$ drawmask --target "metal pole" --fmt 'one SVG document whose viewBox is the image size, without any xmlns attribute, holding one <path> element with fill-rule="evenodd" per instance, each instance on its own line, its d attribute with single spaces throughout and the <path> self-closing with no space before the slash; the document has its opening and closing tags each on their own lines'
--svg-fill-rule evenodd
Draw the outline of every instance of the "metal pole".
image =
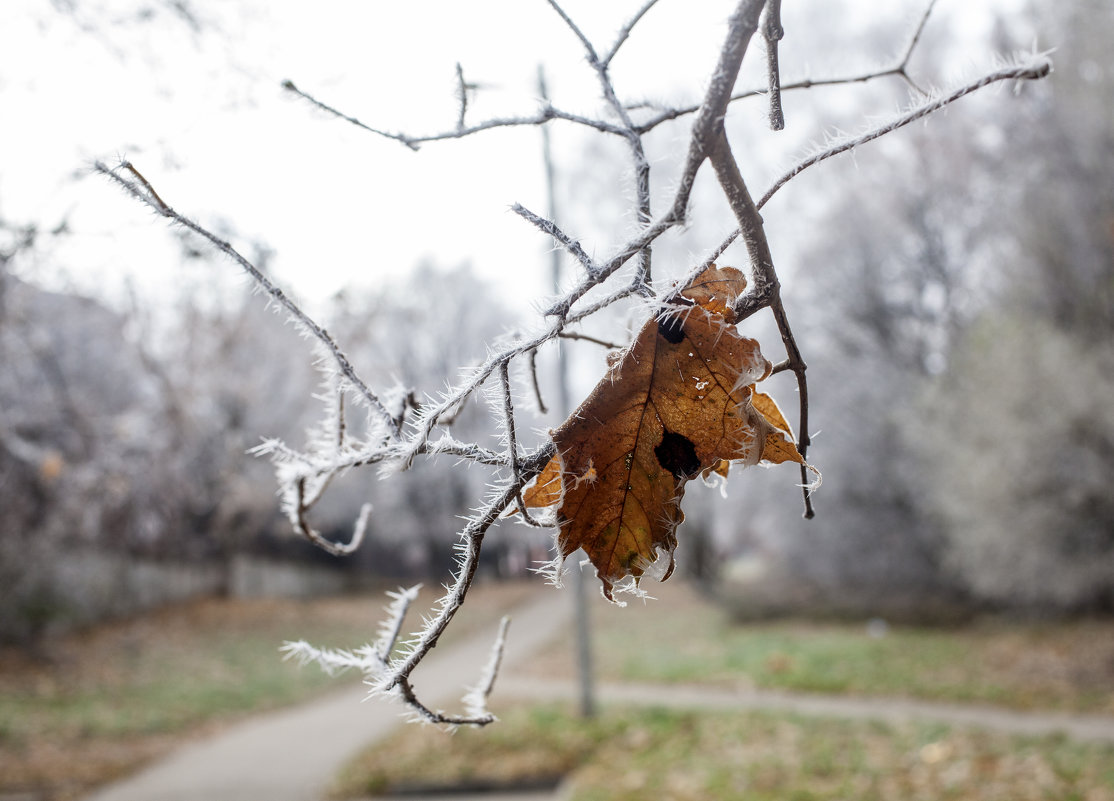
<svg viewBox="0 0 1114 801">
<path fill-rule="evenodd" d="M 596 708 L 590 622 L 587 595 L 587 582 L 580 567 L 576 565 L 572 570 L 572 593 L 574 605 L 574 621 L 576 645 L 579 709 L 582 717 L 589 718 L 595 716 Z M 541 127 L 547 192 L 547 217 L 556 223 L 557 209 L 553 162 L 549 126 L 544 123 Z M 568 381 L 568 361 L 558 340 L 556 411 L 563 416 L 569 414 L 571 405 Z M 558 248 L 553 248 L 551 254 L 551 268 L 553 285 L 556 294 L 560 295 L 562 255 Z M 542 101 L 549 102 L 543 66 L 538 66 L 538 87 Z"/>
</svg>

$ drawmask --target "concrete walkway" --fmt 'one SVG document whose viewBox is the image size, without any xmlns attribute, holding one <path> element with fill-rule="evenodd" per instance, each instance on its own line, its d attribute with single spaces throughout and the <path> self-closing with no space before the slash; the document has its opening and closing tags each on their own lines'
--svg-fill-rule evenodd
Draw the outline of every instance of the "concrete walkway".
<svg viewBox="0 0 1114 801">
<path fill-rule="evenodd" d="M 890 723 L 925 721 L 954 726 L 978 728 L 1014 735 L 1038 736 L 1061 733 L 1079 741 L 1114 742 L 1114 716 L 1035 711 L 1025 712 L 978 704 L 960 704 L 899 698 L 800 694 L 758 689 L 734 690 L 687 685 L 605 684 L 598 686 L 598 695 L 603 702 L 618 705 L 653 705 L 679 709 L 762 710 L 794 713 L 806 716 L 839 718 L 849 720 L 873 720 Z M 577 687 L 573 682 L 547 680 L 543 682 L 509 676 L 496 688 L 501 697 L 520 697 L 535 700 L 570 700 L 576 697 Z"/>
<path fill-rule="evenodd" d="M 87 797 L 87 801 L 317 801 L 340 766 L 374 740 L 386 736 L 402 722 L 400 705 L 381 700 L 362 701 L 367 688 L 353 685 L 310 702 L 249 719 L 208 740 L 186 746 L 130 778 L 108 786 Z M 489 657 L 495 634 L 493 628 L 454 646 L 437 648 L 415 672 L 412 681 L 420 698 L 428 704 L 442 704 L 455 711 L 466 687 L 476 682 Z M 513 666 L 563 630 L 571 613 L 571 598 L 565 593 L 550 590 L 513 613 L 500 680 L 513 674 Z"/>
</svg>

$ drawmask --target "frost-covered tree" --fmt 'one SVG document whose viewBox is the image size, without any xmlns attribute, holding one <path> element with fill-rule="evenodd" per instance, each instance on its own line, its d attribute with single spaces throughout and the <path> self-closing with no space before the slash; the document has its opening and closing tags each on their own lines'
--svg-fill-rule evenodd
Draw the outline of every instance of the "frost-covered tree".
<svg viewBox="0 0 1114 801">
<path fill-rule="evenodd" d="M 1112 214 L 1110 75 L 1098 66 L 1113 26 L 1109 8 L 1086 4 L 1066 13 L 1054 4 L 1033 3 L 1028 14 L 1003 17 L 997 35 L 1003 41 L 1026 41 L 1037 32 L 1062 53 L 1053 79 L 956 110 L 946 126 L 907 130 L 887 141 L 893 156 L 910 166 L 917 180 L 893 181 L 892 169 L 875 159 L 832 166 L 846 202 L 822 208 L 811 218 L 800 262 L 806 276 L 789 296 L 812 309 L 800 338 L 812 357 L 813 415 L 825 456 L 824 516 L 819 526 L 801 526 L 769 499 L 768 480 L 738 495 L 763 521 L 752 538 L 773 563 L 787 563 L 782 602 L 798 599 L 802 586 L 814 589 L 813 604 L 856 612 L 933 616 L 982 606 L 1068 610 L 1109 608 L 1111 515 L 1103 489 L 1112 419 L 1104 404 L 1112 312 L 1109 220 Z"/>
<path fill-rule="evenodd" d="M 1013 105 L 1022 125 L 987 124 L 1001 143 L 996 153 L 982 153 L 980 168 L 997 186 L 997 214 L 984 228 L 971 231 L 994 250 L 977 267 L 990 290 L 970 328 L 958 340 L 946 374 L 933 381 L 912 438 L 928 457 L 927 494 L 944 532 L 946 563 L 976 596 L 996 604 L 1063 610 L 1110 610 L 1114 604 L 1114 510 L 1106 479 L 1114 465 L 1114 416 L 1109 403 L 1114 352 L 1114 261 L 1111 224 L 1114 214 L 1114 79 L 1104 54 L 1114 30 L 1114 10 L 1104 3 L 1086 3 L 1066 9 L 1052 3 L 1034 3 L 1032 18 L 1060 47 L 1062 62 L 1055 80 L 1031 89 L 1024 104 Z"/>
<path fill-rule="evenodd" d="M 740 0 L 731 8 L 704 91 L 689 102 L 659 103 L 624 97 L 612 71 L 630 51 L 638 30 L 664 3 L 644 2 L 605 45 L 594 42 L 556 0 L 550 0 L 555 24 L 580 47 L 601 98 L 594 109 L 583 111 L 550 101 L 547 94 L 519 115 L 474 121 L 469 114 L 475 87 L 464 66 L 457 69 L 458 101 L 454 126 L 428 135 L 387 130 L 340 111 L 312 91 L 287 80 L 286 89 L 324 111 L 407 148 L 482 134 L 495 128 L 532 128 L 542 125 L 572 125 L 615 142 L 630 167 L 630 182 L 612 191 L 631 196 L 630 215 L 615 240 L 587 246 L 544 211 L 515 204 L 511 210 L 562 250 L 575 271 L 555 297 L 544 300 L 533 326 L 495 339 L 480 364 L 414 396 L 388 377 L 365 373 L 344 346 L 233 246 L 175 208 L 134 164 L 98 165 L 98 170 L 141 203 L 180 227 L 193 232 L 235 261 L 319 348 L 319 359 L 332 382 L 325 394 L 325 419 L 308 446 L 298 450 L 276 441 L 266 449 L 275 457 L 286 511 L 295 529 L 334 554 L 354 551 L 372 524 L 371 506 L 363 507 L 350 542 L 330 540 L 313 523 L 313 509 L 332 483 L 366 466 L 388 474 L 407 470 L 430 457 L 466 461 L 487 472 L 489 488 L 460 529 L 459 560 L 451 585 L 423 629 L 391 655 L 411 594 L 400 595 L 378 643 L 354 654 L 321 651 L 300 643 L 291 652 L 333 667 L 364 669 L 375 692 L 398 696 L 422 719 L 449 725 L 490 723 L 484 701 L 494 679 L 498 655 L 459 715 L 427 708 L 416 695 L 410 677 L 464 603 L 488 532 L 508 519 L 539 525 L 561 522 L 563 552 L 569 516 L 555 522 L 527 511 L 553 494 L 554 475 L 569 492 L 609 478 L 620 461 L 632 477 L 635 454 L 571 474 L 560 467 L 570 451 L 544 437 L 540 442 L 523 432 L 522 406 L 533 402 L 536 355 L 548 353 L 561 338 L 584 337 L 582 324 L 612 309 L 628 308 L 638 321 L 641 348 L 704 342 L 717 354 L 711 376 L 736 376 L 711 390 L 731 400 L 721 421 L 729 445 L 722 465 L 708 461 L 707 472 L 723 472 L 728 459 L 753 462 L 766 457 L 772 436 L 777 457 L 803 461 L 809 442 L 809 397 L 804 361 L 790 322 L 763 216 L 780 212 L 764 208 L 787 183 L 814 165 L 895 131 L 993 83 L 1043 78 L 1051 69 L 1045 56 L 1012 59 L 951 90 L 929 94 L 920 89 L 908 66 L 932 7 L 912 27 L 895 63 L 847 77 L 782 79 L 780 43 L 785 33 L 779 0 Z M 766 190 L 754 192 L 737 155 L 747 151 L 732 116 L 746 98 L 764 98 L 768 126 L 777 132 L 787 125 L 782 95 L 823 84 L 845 85 L 883 79 L 906 82 L 915 93 L 912 105 L 861 133 L 828 141 L 770 179 Z M 677 492 L 706 465 L 692 438 L 666 430 L 650 456 L 639 452 L 639 469 L 673 474 Z M 791 375 L 799 393 L 797 443 L 787 442 L 789 423 L 749 385 L 770 372 Z M 684 239 L 695 191 L 713 177 L 724 222 L 718 241 Z M 664 530 L 663 539 L 623 564 L 631 589 L 659 555 L 671 565 L 673 527 L 680 520 L 675 496 L 664 501 L 665 513 L 645 525 Z M 771 365 L 733 332 L 733 327 L 767 310 L 786 357 Z M 497 422 L 496 437 L 463 439 L 451 425 L 464 408 L 486 399 Z M 683 241 L 694 256 L 680 267 L 659 264 L 654 249 Z M 744 266 L 749 283 L 743 292 L 741 275 L 708 270 L 737 241 L 733 258 Z M 756 86 L 736 85 L 754 39 L 762 40 L 751 79 Z M 613 358 L 612 385 L 623 380 L 618 366 L 638 361 L 638 344 Z M 662 151 L 679 155 L 677 168 L 660 180 L 653 165 Z M 629 407 L 610 405 L 603 417 L 623 418 Z M 600 441 L 615 433 L 606 429 L 598 436 L 580 433 L 581 440 Z M 697 379 L 691 393 L 705 393 L 709 382 Z M 736 417 L 753 427 L 736 437 Z M 640 537 L 620 520 L 619 536 Z M 811 485 L 812 473 L 802 464 L 802 484 Z M 349 423 L 354 410 L 365 419 L 357 428 Z M 811 498 L 805 489 L 805 514 L 812 516 Z M 752 452 L 744 449 L 746 436 L 758 443 Z M 407 330 L 404 336 L 418 340 L 424 332 Z M 634 478 L 618 492 L 633 492 Z"/>
</svg>

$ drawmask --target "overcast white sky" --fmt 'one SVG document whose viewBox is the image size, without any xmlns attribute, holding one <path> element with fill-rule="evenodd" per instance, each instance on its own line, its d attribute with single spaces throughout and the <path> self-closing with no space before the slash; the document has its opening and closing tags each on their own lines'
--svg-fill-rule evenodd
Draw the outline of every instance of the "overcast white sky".
<svg viewBox="0 0 1114 801">
<path fill-rule="evenodd" d="M 415 4 L 376 0 L 228 0 L 190 3 L 201 29 L 161 0 L 4 0 L 0 5 L 0 215 L 13 224 L 35 222 L 47 228 L 66 218 L 74 233 L 54 254 L 76 287 L 113 290 L 124 274 L 154 293 L 174 279 L 176 259 L 164 226 L 99 178 L 74 179 L 92 160 L 128 156 L 176 208 L 212 227 L 228 222 L 240 243 L 256 238 L 274 248 L 278 278 L 304 297 L 321 298 L 345 283 L 378 283 L 425 258 L 449 266 L 468 260 L 482 274 L 499 278 L 514 296 L 537 297 L 549 288 L 544 258 L 549 242 L 507 210 L 516 201 L 543 213 L 545 206 L 538 130 L 518 129 L 425 146 L 417 153 L 323 115 L 279 88 L 284 78 L 375 127 L 421 134 L 451 128 L 456 121 L 455 63 L 483 87 L 471 104 L 469 120 L 536 110 L 535 68 L 544 63 L 556 103 L 569 110 L 599 114 L 599 91 L 578 43 L 543 0 L 426 0 Z M 731 2 L 663 0 L 642 21 L 613 68 L 616 85 L 628 99 L 696 100 L 711 69 Z M 803 23 L 818 5 L 786 3 L 788 77 L 803 70 L 837 72 L 873 63 L 865 34 L 828 54 L 812 44 L 833 39 L 831 28 L 808 33 Z M 892 36 L 897 48 L 924 7 L 921 1 L 896 2 L 862 15 L 863 3 L 848 2 L 826 19 Z M 602 51 L 640 2 L 567 1 L 565 7 Z M 790 131 L 776 141 L 784 153 L 821 134 L 813 120 L 790 117 Z M 573 164 L 586 139 L 567 125 L 553 127 L 560 154 Z M 683 146 L 683 127 L 657 134 L 659 153 Z M 966 31 L 974 36 L 987 25 L 986 5 L 967 12 Z M 941 0 L 941 21 L 967 3 Z M 48 265 L 26 263 L 21 270 L 49 275 Z M 609 242 L 586 239 L 588 249 L 605 252 Z M 757 169 L 773 175 L 773 155 Z M 620 219 L 613 241 L 627 238 Z"/>
</svg>

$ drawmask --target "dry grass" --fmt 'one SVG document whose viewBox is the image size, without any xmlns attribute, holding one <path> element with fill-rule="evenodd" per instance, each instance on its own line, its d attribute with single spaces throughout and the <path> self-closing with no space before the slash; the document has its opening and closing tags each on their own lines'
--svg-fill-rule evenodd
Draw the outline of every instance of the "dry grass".
<svg viewBox="0 0 1114 801">
<path fill-rule="evenodd" d="M 1114 714 L 1114 619 L 1032 624 L 990 620 L 972 625 L 950 628 L 889 627 L 884 636 L 871 636 L 866 623 L 783 621 L 740 624 L 684 583 L 673 581 L 648 588 L 659 599 L 621 609 L 601 603 L 592 604 L 593 641 L 598 672 L 602 679 L 669 683 L 683 682 L 857 695 L 907 696 L 931 700 L 990 703 L 1018 709 L 1047 709 Z M 565 636 L 521 668 L 538 677 L 569 677 L 572 636 Z"/>
<path fill-rule="evenodd" d="M 558 705 L 504 708 L 499 725 L 479 731 L 462 731 L 451 737 L 429 728 L 406 727 L 387 741 L 373 746 L 346 767 L 333 788 L 334 798 L 354 798 L 413 788 L 493 787 L 565 776 L 577 801 L 641 801 L 645 799 L 722 799 L 826 801 L 935 801 L 939 799 L 1068 800 L 1109 801 L 1114 798 L 1114 745 L 1074 743 L 1058 737 L 1025 738 L 920 724 L 895 726 L 859 721 L 820 720 L 768 713 L 691 712 L 648 708 L 610 709 L 593 721 L 580 720 Z"/>
<path fill-rule="evenodd" d="M 327 677 L 314 667 L 300 668 L 281 660 L 277 650 L 283 641 L 303 638 L 330 647 L 355 647 L 373 638 L 386 598 L 379 594 L 325 599 L 239 601 L 214 598 L 173 607 L 129 621 L 113 623 L 57 639 L 35 658 L 14 650 L 0 651 L 0 793 L 23 791 L 58 800 L 76 797 L 91 787 L 123 775 L 190 738 L 199 736 L 249 714 L 301 701 L 341 683 L 358 680 L 356 676 Z M 492 621 L 537 590 L 536 582 L 478 586 L 447 641 Z M 423 593 L 422 602 L 433 601 L 432 593 Z"/>
</svg>

